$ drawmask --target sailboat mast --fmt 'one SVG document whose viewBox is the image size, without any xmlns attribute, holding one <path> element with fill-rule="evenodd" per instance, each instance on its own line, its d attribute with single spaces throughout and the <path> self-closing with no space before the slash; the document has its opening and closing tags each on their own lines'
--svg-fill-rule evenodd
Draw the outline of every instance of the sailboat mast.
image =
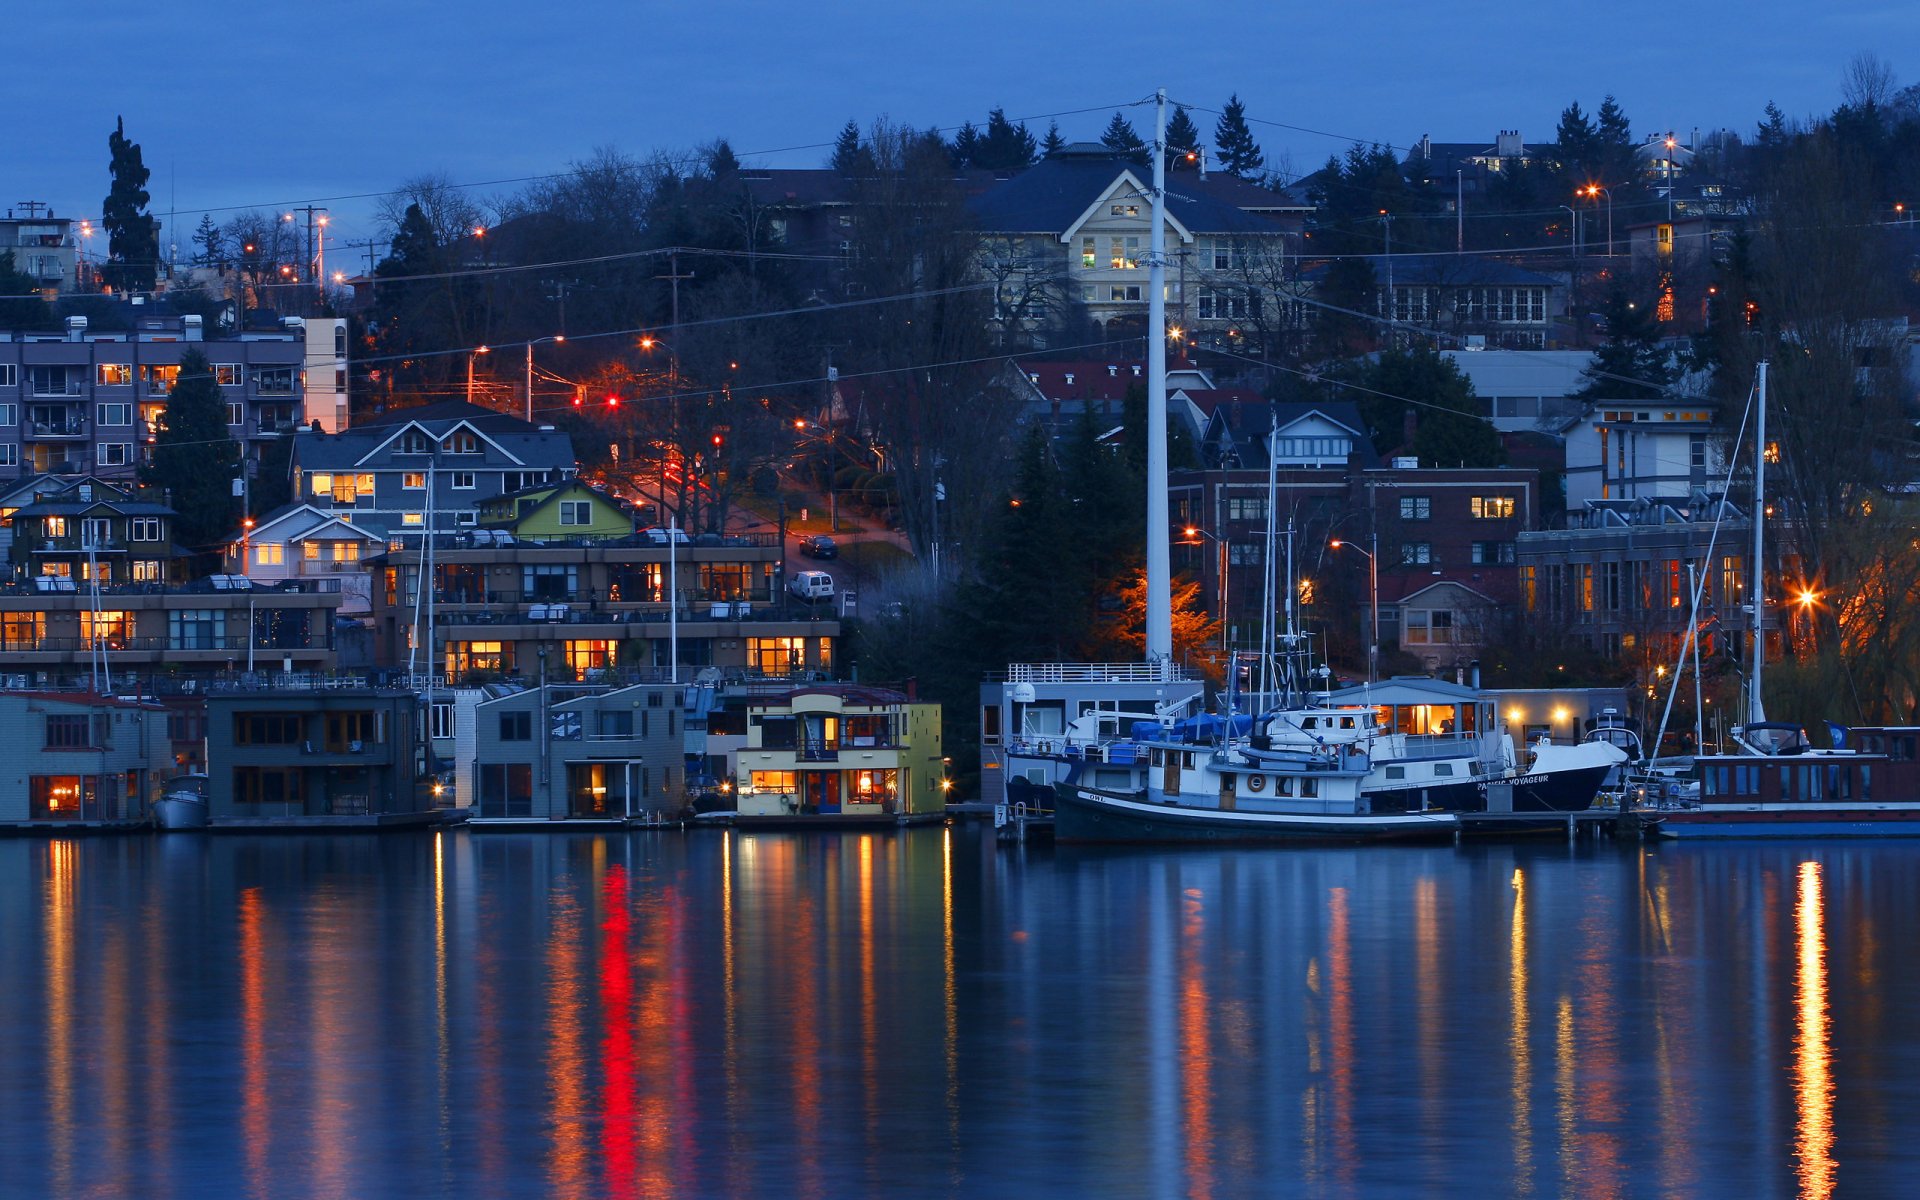
<svg viewBox="0 0 1920 1200">
<path fill-rule="evenodd" d="M 1151 148 L 1153 156 L 1149 261 L 1149 318 L 1147 328 L 1147 488 L 1145 656 L 1149 666 L 1157 665 L 1161 678 L 1171 677 L 1173 650 L 1170 592 L 1170 572 L 1165 321 L 1165 175 L 1166 91 L 1160 88 L 1156 94 L 1155 133 Z"/>
<path fill-rule="evenodd" d="M 1749 679 L 1748 722 L 1755 723 L 1765 721 L 1762 694 L 1762 676 L 1765 654 L 1764 623 L 1764 566 L 1765 472 L 1767 452 L 1767 383 L 1768 363 L 1763 359 L 1757 364 L 1756 407 L 1757 416 L 1752 523 L 1753 539 L 1750 598 L 1752 617 L 1752 663 Z"/>
</svg>

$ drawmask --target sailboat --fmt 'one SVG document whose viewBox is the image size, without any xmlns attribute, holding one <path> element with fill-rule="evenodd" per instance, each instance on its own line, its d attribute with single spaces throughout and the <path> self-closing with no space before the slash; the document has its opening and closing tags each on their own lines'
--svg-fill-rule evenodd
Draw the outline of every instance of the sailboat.
<svg viewBox="0 0 1920 1200">
<path fill-rule="evenodd" d="M 1920 836 L 1920 730 L 1909 727 L 1832 727 L 1833 745 L 1816 748 L 1799 724 L 1767 720 L 1762 689 L 1765 656 L 1764 589 L 1767 363 L 1762 361 L 1756 370 L 1756 422 L 1750 610 L 1751 659 L 1746 684 L 1745 719 L 1731 730 L 1735 750 L 1697 759 L 1698 798 L 1667 809 L 1659 831 L 1666 837 L 1685 839 L 1772 837 L 1799 839 L 1840 836 Z"/>
</svg>

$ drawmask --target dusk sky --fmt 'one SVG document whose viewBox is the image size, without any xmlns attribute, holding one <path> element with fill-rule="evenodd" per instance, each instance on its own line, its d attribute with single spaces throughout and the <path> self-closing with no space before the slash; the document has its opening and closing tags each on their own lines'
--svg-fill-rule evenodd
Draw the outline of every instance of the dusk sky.
<svg viewBox="0 0 1920 1200">
<path fill-rule="evenodd" d="M 550 6 L 475 0 L 456 6 L 394 4 L 389 0 L 289 7 L 223 0 L 167 6 L 110 1 L 80 14 L 41 4 L 8 13 L 11 44 L 43 48 L 33 69 L 17 63 L 0 85 L 13 120 L 0 148 L 0 206 L 37 198 L 68 214 L 97 216 L 107 186 L 105 137 L 121 113 L 153 172 L 154 212 L 179 211 L 171 236 L 183 248 L 202 211 L 327 201 L 346 239 L 370 236 L 372 200 L 335 198 L 380 191 L 426 171 L 477 184 L 555 171 L 605 145 L 636 154 L 688 148 L 724 135 L 748 164 L 815 167 L 848 117 L 952 128 L 999 105 L 1044 133 L 1050 114 L 1095 109 L 1058 118 L 1069 140 L 1095 137 L 1114 109 L 1166 86 L 1172 100 L 1214 109 L 1237 90 L 1250 116 L 1338 136 L 1255 125 L 1270 162 L 1310 171 L 1350 141 L 1489 140 L 1503 127 L 1545 141 L 1568 100 L 1592 110 L 1609 90 L 1618 96 L 1637 132 L 1729 128 L 1749 135 L 1770 99 L 1794 117 L 1830 111 L 1847 61 L 1866 49 L 1885 57 L 1902 86 L 1920 78 L 1920 5 L 1882 2 L 1556 5 L 1468 0 L 1310 5 L 1239 0 L 1174 7 L 1119 0 L 1081 7 L 982 0 L 944 6 L 859 0 L 806 7 L 730 0 L 684 5 L 585 0 Z M 514 184 L 476 188 L 481 199 L 514 191 Z M 1144 135 L 1151 109 L 1129 112 Z"/>
</svg>

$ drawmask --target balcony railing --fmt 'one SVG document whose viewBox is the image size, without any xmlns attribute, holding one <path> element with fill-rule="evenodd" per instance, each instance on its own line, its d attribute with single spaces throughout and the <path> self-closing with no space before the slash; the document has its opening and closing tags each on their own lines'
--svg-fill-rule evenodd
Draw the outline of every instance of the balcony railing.
<svg viewBox="0 0 1920 1200">
<path fill-rule="evenodd" d="M 85 418 L 62 422 L 32 421 L 27 424 L 26 430 L 27 436 L 38 439 L 55 438 L 82 438 L 87 436 L 87 423 Z"/>
<path fill-rule="evenodd" d="M 244 634 L 175 639 L 168 635 L 109 635 L 98 640 L 110 652 L 246 652 L 249 640 Z M 82 637 L 47 637 L 35 639 L 9 639 L 0 645 L 0 653 L 80 653 L 92 649 L 96 644 L 93 639 Z M 258 655 L 323 652 L 327 649 L 323 641 L 317 644 L 310 639 L 293 645 L 257 643 L 252 647 Z"/>
<path fill-rule="evenodd" d="M 285 579 L 233 587 L 230 580 L 248 577 L 216 576 L 177 584 L 156 582 L 101 582 L 100 591 L 103 596 L 149 596 L 172 595 L 217 596 L 251 596 L 266 600 L 278 595 L 297 594 L 337 594 L 341 592 L 341 579 L 335 578 Z M 42 591 L 32 582 L 0 582 L 0 597 L 34 595 Z M 61 594 L 66 596 L 83 595 L 87 590 L 76 580 L 69 580 L 77 585 L 72 592 L 62 589 Z M 152 543 L 155 555 L 161 554 L 166 543 Z M 227 586 L 219 586 L 218 580 L 228 580 Z"/>
</svg>

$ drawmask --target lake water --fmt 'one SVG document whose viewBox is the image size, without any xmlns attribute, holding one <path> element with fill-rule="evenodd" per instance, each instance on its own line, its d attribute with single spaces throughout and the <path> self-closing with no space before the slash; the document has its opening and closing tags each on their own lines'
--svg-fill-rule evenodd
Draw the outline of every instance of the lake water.
<svg viewBox="0 0 1920 1200">
<path fill-rule="evenodd" d="M 1850 844 L 1199 850 L 1000 849 L 976 826 L 877 834 L 192 836 L 0 841 L 0 1191 L 8 1196 L 1305 1195 L 1767 1196 L 1908 1194 L 1920 1162 L 1920 846 Z"/>
</svg>

